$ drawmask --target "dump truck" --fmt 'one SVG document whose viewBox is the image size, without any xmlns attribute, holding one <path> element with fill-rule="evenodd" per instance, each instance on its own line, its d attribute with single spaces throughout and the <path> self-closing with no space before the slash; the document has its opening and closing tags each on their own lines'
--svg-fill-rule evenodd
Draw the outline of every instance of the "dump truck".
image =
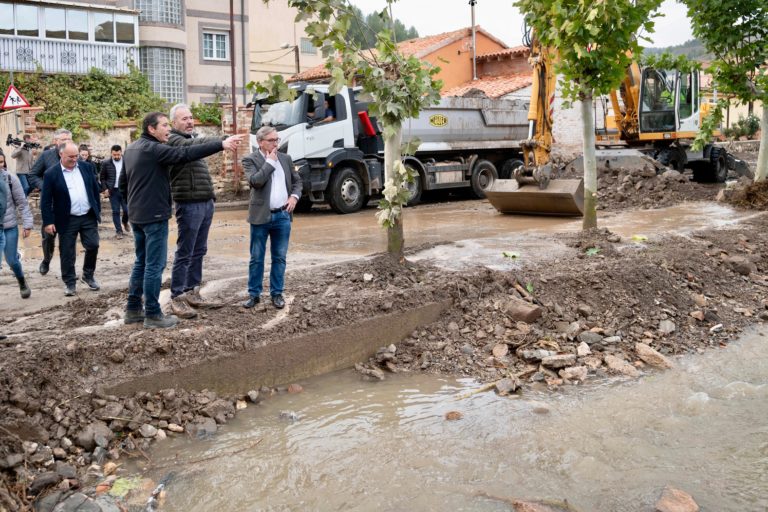
<svg viewBox="0 0 768 512">
<path fill-rule="evenodd" d="M 303 196 L 298 204 L 300 209 L 308 209 L 314 204 L 328 203 L 334 211 L 344 214 L 357 211 L 385 188 L 383 140 L 376 121 L 368 112 L 369 100 L 359 88 L 346 87 L 333 96 L 325 84 L 294 84 L 295 100 L 268 104 L 266 99 L 254 99 L 254 114 L 251 130 L 251 144 L 254 151 L 257 147 L 255 133 L 262 125 L 274 126 L 280 138 L 279 150 L 290 155 L 303 181 Z M 443 97 L 437 105 L 424 109 L 417 118 L 406 120 L 403 125 L 403 142 L 418 141 L 417 151 L 403 158 L 404 164 L 419 175 L 409 187 L 408 205 L 417 204 L 425 192 L 440 190 L 463 190 L 480 199 L 498 178 L 511 178 L 514 169 L 522 165 L 522 140 L 526 138 L 528 105 L 526 100 L 459 97 Z"/>
</svg>

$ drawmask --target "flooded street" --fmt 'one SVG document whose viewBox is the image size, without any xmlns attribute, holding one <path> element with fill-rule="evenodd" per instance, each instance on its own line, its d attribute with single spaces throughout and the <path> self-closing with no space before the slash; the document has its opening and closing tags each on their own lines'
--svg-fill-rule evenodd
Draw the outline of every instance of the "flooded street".
<svg viewBox="0 0 768 512">
<path fill-rule="evenodd" d="M 725 349 L 677 359 L 678 368 L 626 383 L 606 382 L 588 387 L 567 387 L 558 395 L 527 390 L 521 397 L 503 398 L 489 392 L 466 396 L 476 385 L 473 381 L 400 374 L 380 383 L 363 382 L 354 372 L 344 371 L 303 382 L 303 394 L 279 394 L 241 412 L 212 439 L 201 441 L 177 438 L 158 443 L 149 455 L 157 469 L 144 473 L 155 481 L 170 476 L 163 511 L 251 510 L 386 511 L 413 510 L 510 510 L 501 499 L 522 498 L 566 499 L 583 511 L 650 511 L 665 484 L 690 492 L 704 511 L 731 512 L 765 511 L 768 506 L 768 341 L 764 332 L 751 331 Z M 464 414 L 460 421 L 445 421 L 445 412 L 456 410 Z M 281 412 L 293 412 L 299 420 L 281 419 Z"/>
</svg>

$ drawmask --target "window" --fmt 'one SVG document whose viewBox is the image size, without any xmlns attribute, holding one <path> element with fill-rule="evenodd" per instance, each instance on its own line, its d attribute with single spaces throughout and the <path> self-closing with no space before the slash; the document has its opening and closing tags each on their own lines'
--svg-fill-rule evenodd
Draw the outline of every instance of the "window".
<svg viewBox="0 0 768 512">
<path fill-rule="evenodd" d="M 312 43 L 310 39 L 301 37 L 300 42 L 300 50 L 302 54 L 317 55 L 317 49 Z"/>
<path fill-rule="evenodd" d="M 229 60 L 229 34 L 220 32 L 203 32 L 203 58 L 207 60 Z"/>
<path fill-rule="evenodd" d="M 102 13 L 98 12 L 93 14 L 94 24 L 95 29 L 94 34 L 96 42 L 114 42 L 114 25 L 113 14 L 109 13 Z"/>
<path fill-rule="evenodd" d="M 13 5 L 11 4 L 0 3 L 0 35 L 14 35 L 14 26 Z"/>
<path fill-rule="evenodd" d="M 16 35 L 20 36 L 39 37 L 38 14 L 38 8 L 35 6 L 16 4 Z"/>
<path fill-rule="evenodd" d="M 184 102 L 184 69 L 183 64 L 184 52 L 179 49 L 155 47 L 140 47 L 140 59 L 141 71 L 147 76 L 154 91 L 171 103 Z"/>
<path fill-rule="evenodd" d="M 68 35 L 68 39 L 72 40 L 85 41 L 89 41 L 88 19 L 88 15 L 87 11 L 68 9 L 66 16 Z"/>
<path fill-rule="evenodd" d="M 116 38 L 116 43 L 135 44 L 135 31 L 134 29 L 135 25 L 133 16 L 118 14 L 115 16 Z"/>
<path fill-rule="evenodd" d="M 181 0 L 136 0 L 135 5 L 140 12 L 139 21 L 162 23 L 174 25 L 182 25 L 182 4 Z"/>
<path fill-rule="evenodd" d="M 45 38 L 66 39 L 66 26 L 65 9 L 57 8 L 50 8 L 46 7 L 44 11 L 45 15 Z"/>
</svg>

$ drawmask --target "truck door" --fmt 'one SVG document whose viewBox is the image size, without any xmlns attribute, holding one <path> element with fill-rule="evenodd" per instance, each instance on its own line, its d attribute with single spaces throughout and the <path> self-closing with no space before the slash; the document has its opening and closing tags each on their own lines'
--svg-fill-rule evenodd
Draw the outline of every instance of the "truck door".
<svg viewBox="0 0 768 512">
<path fill-rule="evenodd" d="M 351 137 L 347 140 L 347 127 L 350 126 L 348 109 L 344 97 L 340 94 L 332 96 L 320 93 L 320 96 L 324 96 L 323 100 L 327 102 L 327 106 L 317 105 L 305 133 L 305 153 L 308 158 L 321 158 L 340 148 L 350 145 Z M 319 103 L 320 97 L 315 101 Z"/>
<path fill-rule="evenodd" d="M 678 83 L 678 106 L 677 110 L 678 122 L 678 130 L 683 132 L 688 131 L 699 132 L 699 93 L 698 72 L 693 72 L 680 72 Z"/>
</svg>

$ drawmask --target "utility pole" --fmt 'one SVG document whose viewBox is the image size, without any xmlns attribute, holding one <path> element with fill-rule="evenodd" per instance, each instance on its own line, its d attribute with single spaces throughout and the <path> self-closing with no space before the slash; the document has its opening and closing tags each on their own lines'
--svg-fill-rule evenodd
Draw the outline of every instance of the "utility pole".
<svg viewBox="0 0 768 512">
<path fill-rule="evenodd" d="M 478 0 L 469 0 L 469 4 L 471 7 L 471 19 L 472 41 L 472 72 L 473 80 L 477 80 L 476 57 L 477 57 L 476 48 L 476 35 L 475 12 L 475 6 Z"/>
<path fill-rule="evenodd" d="M 231 83 L 232 123 L 233 136 L 238 133 L 237 122 L 237 92 L 235 66 L 235 39 L 234 10 L 234 0 L 230 0 L 229 4 L 230 24 L 230 35 L 229 39 L 230 45 Z M 235 147 L 233 154 L 233 179 L 236 185 L 240 180 L 240 175 L 238 161 L 237 148 Z M 234 190 L 238 190 L 236 186 Z"/>
</svg>

